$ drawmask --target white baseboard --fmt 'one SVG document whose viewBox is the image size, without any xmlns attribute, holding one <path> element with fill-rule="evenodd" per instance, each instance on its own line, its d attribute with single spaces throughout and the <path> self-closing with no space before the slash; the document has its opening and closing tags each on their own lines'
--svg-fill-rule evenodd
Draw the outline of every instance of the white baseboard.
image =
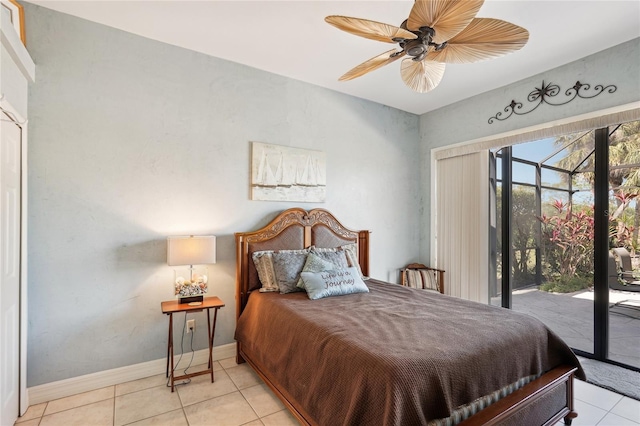
<svg viewBox="0 0 640 426">
<path fill-rule="evenodd" d="M 137 364 L 94 373 L 31 387 L 27 389 L 29 405 L 33 405 L 54 400 L 72 395 L 147 377 L 166 373 L 167 359 L 164 358 Z M 236 356 L 236 343 L 232 343 L 213 347 L 213 360 L 219 360 Z M 192 365 L 208 363 L 208 349 L 195 351 Z M 191 359 L 190 353 L 185 353 L 180 363 L 176 366 L 176 370 L 185 367 Z"/>
</svg>

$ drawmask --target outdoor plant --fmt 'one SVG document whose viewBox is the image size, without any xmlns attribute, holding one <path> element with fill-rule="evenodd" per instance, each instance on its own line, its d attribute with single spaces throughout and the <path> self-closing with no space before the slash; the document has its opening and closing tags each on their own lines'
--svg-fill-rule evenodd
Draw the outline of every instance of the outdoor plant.
<svg viewBox="0 0 640 426">
<path fill-rule="evenodd" d="M 621 192 L 615 194 L 615 200 L 617 204 L 617 207 L 610 217 L 609 227 L 610 247 L 624 247 L 628 249 L 632 255 L 635 254 L 636 248 L 636 244 L 634 244 L 634 226 L 627 224 L 623 215 L 623 214 L 633 199 L 637 198 L 638 194 L 631 193 L 629 194 Z"/>
<path fill-rule="evenodd" d="M 536 215 L 536 195 L 534 190 L 530 188 L 524 188 L 515 186 L 512 190 L 512 244 L 513 250 L 512 265 L 513 277 L 512 284 L 515 289 L 528 286 L 535 282 L 536 278 L 535 273 L 535 247 L 536 243 L 535 236 L 537 222 Z M 497 190 L 497 214 L 501 214 L 502 203 L 501 200 L 502 189 L 500 186 Z M 499 226 L 496 231 L 498 244 L 498 251 L 502 253 L 502 230 Z M 498 260 L 498 268 L 501 268 L 501 259 L 499 255 Z"/>
<path fill-rule="evenodd" d="M 586 288 L 590 286 L 592 281 L 592 277 L 572 276 L 559 276 L 553 281 L 548 281 L 540 286 L 540 290 L 549 292 L 562 293 L 566 293 L 575 292 Z"/>
<path fill-rule="evenodd" d="M 573 213 L 571 204 L 556 199 L 552 205 L 557 214 L 550 216 L 543 215 L 537 219 L 541 220 L 543 237 L 547 251 L 547 258 L 554 278 L 552 282 L 559 284 L 565 283 L 566 285 L 555 286 L 553 290 L 550 289 L 546 291 L 558 291 L 564 289 L 566 293 L 588 287 L 591 283 L 591 277 L 593 270 L 593 247 L 594 229 L 593 206 L 582 206 L 581 210 Z"/>
</svg>

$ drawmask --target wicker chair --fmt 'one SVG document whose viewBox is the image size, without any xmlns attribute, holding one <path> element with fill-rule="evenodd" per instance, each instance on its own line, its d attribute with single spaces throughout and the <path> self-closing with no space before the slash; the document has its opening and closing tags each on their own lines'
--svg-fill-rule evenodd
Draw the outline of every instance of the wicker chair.
<svg viewBox="0 0 640 426">
<path fill-rule="evenodd" d="M 401 269 L 401 285 L 409 287 L 438 291 L 444 295 L 445 284 L 444 279 L 444 270 L 429 267 L 423 264 L 417 263 L 411 263 Z"/>
</svg>

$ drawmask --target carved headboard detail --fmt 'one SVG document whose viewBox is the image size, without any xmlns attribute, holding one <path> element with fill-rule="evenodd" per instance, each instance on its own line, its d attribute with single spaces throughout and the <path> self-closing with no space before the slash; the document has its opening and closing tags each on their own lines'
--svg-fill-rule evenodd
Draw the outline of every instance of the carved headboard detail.
<svg viewBox="0 0 640 426">
<path fill-rule="evenodd" d="M 235 234 L 236 244 L 236 297 L 237 317 L 241 314 L 247 302 L 250 292 L 260 288 L 258 276 L 252 258 L 253 252 L 264 250 L 278 250 L 301 249 L 313 246 L 324 248 L 336 247 L 351 243 L 356 243 L 358 248 L 358 257 L 360 266 L 364 275 L 369 275 L 369 231 L 357 231 L 346 228 L 328 211 L 323 209 L 315 209 L 308 211 L 301 208 L 292 208 L 282 212 L 268 224 L 259 230 L 247 232 L 240 232 Z"/>
</svg>

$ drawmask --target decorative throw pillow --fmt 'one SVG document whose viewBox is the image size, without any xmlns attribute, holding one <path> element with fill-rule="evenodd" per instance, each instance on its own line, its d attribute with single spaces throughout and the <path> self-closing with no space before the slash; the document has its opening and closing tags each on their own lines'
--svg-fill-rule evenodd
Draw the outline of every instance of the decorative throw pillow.
<svg viewBox="0 0 640 426">
<path fill-rule="evenodd" d="M 284 294 L 303 290 L 296 286 L 305 263 L 307 256 L 307 251 L 303 251 L 302 253 L 278 251 L 280 252 L 274 252 L 272 256 L 275 274 L 278 286 L 281 294 Z"/>
<path fill-rule="evenodd" d="M 342 246 L 333 248 L 318 248 L 313 246 L 309 248 L 317 253 L 338 252 L 343 252 L 347 262 L 347 267 L 355 267 L 363 280 L 369 279 L 362 274 L 362 273 L 358 259 L 357 246 L 356 242 Z"/>
<path fill-rule="evenodd" d="M 301 276 L 309 298 L 313 300 L 322 298 L 332 296 L 369 292 L 369 289 L 360 277 L 360 275 L 354 266 L 344 270 L 337 270 L 318 272 L 302 272 Z"/>
<path fill-rule="evenodd" d="M 424 289 L 432 290 L 436 291 L 440 291 L 439 285 L 437 277 L 437 272 L 432 270 L 421 269 L 420 272 Z"/>
<path fill-rule="evenodd" d="M 408 269 L 405 271 L 407 280 L 407 287 L 422 289 L 433 290 L 439 292 L 439 285 L 437 280 L 437 276 L 435 271 L 424 269 Z"/>
<path fill-rule="evenodd" d="M 349 267 L 345 251 L 339 248 L 331 249 L 319 249 L 312 247 L 310 252 L 327 262 L 331 263 L 333 267 L 329 269 L 345 269 Z M 313 272 L 320 272 L 318 271 L 310 271 Z"/>
<path fill-rule="evenodd" d="M 319 272 L 336 269 L 333 263 L 323 259 L 312 251 L 307 256 L 302 272 Z M 303 280 L 300 278 L 297 283 L 297 287 L 303 290 L 305 289 Z"/>
<path fill-rule="evenodd" d="M 260 292 L 272 292 L 279 291 L 279 289 L 274 270 L 272 257 L 273 251 L 257 251 L 252 254 L 252 258 L 258 274 L 261 284 Z"/>
<path fill-rule="evenodd" d="M 363 280 L 369 279 L 365 277 L 362 272 L 358 259 L 357 249 L 357 245 L 355 244 L 351 244 L 340 247 L 344 249 L 350 268 L 351 267 L 355 267 Z"/>
<path fill-rule="evenodd" d="M 252 258 L 258 274 L 261 285 L 260 292 L 273 292 L 280 291 L 275 272 L 273 260 L 273 253 L 284 253 L 302 254 L 306 255 L 310 251 L 307 249 L 300 249 L 298 250 L 283 250 L 275 251 L 273 250 L 257 251 L 252 254 Z"/>
</svg>

